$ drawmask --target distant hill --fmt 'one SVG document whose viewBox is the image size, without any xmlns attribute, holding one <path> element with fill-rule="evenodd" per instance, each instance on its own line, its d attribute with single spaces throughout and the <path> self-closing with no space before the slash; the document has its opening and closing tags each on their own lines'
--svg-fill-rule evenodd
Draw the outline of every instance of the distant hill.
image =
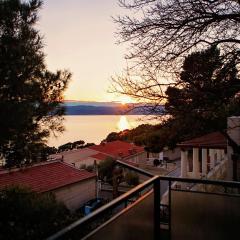
<svg viewBox="0 0 240 240">
<path fill-rule="evenodd" d="M 113 102 L 91 102 L 71 101 L 65 101 L 64 104 L 66 108 L 66 115 L 124 115 L 122 114 L 131 115 L 143 115 L 145 114 L 144 110 L 140 107 L 140 104 L 132 104 L 122 105 L 121 103 Z M 137 106 L 138 108 L 133 108 Z"/>
<path fill-rule="evenodd" d="M 98 106 L 102 107 L 106 106 L 104 107 L 113 107 L 122 105 L 121 103 L 117 102 L 102 102 L 86 101 L 77 101 L 71 100 L 67 100 L 65 101 L 64 102 L 65 106 L 94 106 L 98 107 Z"/>
</svg>

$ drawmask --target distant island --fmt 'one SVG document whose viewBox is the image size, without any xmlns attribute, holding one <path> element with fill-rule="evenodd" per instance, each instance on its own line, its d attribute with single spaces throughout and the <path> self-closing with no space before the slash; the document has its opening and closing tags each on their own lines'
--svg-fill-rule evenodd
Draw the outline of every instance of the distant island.
<svg viewBox="0 0 240 240">
<path fill-rule="evenodd" d="M 124 104 L 117 102 L 94 102 L 76 101 L 72 101 L 68 100 L 63 103 L 66 108 L 65 114 L 68 115 L 124 115 L 122 114 L 129 115 L 142 115 L 146 114 L 146 109 L 143 108 L 143 105 L 139 104 Z M 162 113 L 163 111 L 163 107 L 161 107 Z"/>
</svg>

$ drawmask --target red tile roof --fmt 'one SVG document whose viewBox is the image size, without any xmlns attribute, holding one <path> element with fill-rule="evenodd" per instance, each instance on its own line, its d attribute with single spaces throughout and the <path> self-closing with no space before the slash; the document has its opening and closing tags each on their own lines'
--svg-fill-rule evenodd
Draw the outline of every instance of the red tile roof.
<svg viewBox="0 0 240 240">
<path fill-rule="evenodd" d="M 111 156 L 102 153 L 98 153 L 89 157 L 94 158 L 95 158 L 99 160 L 105 160 Z"/>
<path fill-rule="evenodd" d="M 180 147 L 196 147 L 201 148 L 199 147 L 206 148 L 213 148 L 226 149 L 227 147 L 227 140 L 225 136 L 222 133 L 218 132 L 212 132 L 214 133 L 207 134 L 200 137 L 185 141 L 177 145 Z"/>
<path fill-rule="evenodd" d="M 61 162 L 48 162 L 48 163 L 37 165 L 20 170 L 9 172 L 4 171 L 0 172 L 0 188 L 6 187 L 10 185 L 22 185 L 28 187 L 36 192 L 45 192 L 59 188 L 71 184 L 76 183 L 89 178 L 95 177 L 95 174 L 89 172 L 85 170 L 79 170 L 73 167 Z"/>
<path fill-rule="evenodd" d="M 119 157 L 122 158 L 129 157 L 129 156 L 144 152 L 144 148 L 142 147 L 137 146 L 133 144 L 117 140 L 118 141 L 115 141 L 104 143 L 103 144 L 90 146 L 89 148 L 114 157 L 119 158 Z"/>
</svg>

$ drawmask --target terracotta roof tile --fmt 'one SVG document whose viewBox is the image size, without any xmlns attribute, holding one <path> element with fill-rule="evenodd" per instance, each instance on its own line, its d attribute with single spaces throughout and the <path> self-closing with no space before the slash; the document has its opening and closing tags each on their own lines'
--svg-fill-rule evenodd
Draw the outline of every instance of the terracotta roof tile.
<svg viewBox="0 0 240 240">
<path fill-rule="evenodd" d="M 177 146 L 181 147 L 194 147 L 211 148 L 215 148 L 226 149 L 227 147 L 227 140 L 225 136 L 222 133 L 218 132 L 212 132 L 214 133 L 207 134 L 200 137 L 196 138 L 186 141 L 182 142 Z"/>
<path fill-rule="evenodd" d="M 127 142 L 120 141 L 116 140 L 118 141 L 114 141 L 101 144 L 97 145 L 91 146 L 89 148 L 100 152 L 111 156 L 117 158 L 124 158 L 129 156 L 134 155 L 138 153 L 144 152 L 144 148 Z"/>
<path fill-rule="evenodd" d="M 91 156 L 91 158 L 94 158 L 100 160 L 105 160 L 109 157 L 111 156 L 102 153 L 98 153 L 96 154 Z"/>
<path fill-rule="evenodd" d="M 46 192 L 52 190 L 90 178 L 94 177 L 95 175 L 94 173 L 90 173 L 85 170 L 79 170 L 73 167 L 61 162 L 48 162 L 50 163 L 24 168 L 26 169 L 9 172 L 4 171 L 0 172 L 0 188 L 6 187 L 10 185 L 22 185 L 28 187 L 34 191 L 39 192 Z"/>
</svg>

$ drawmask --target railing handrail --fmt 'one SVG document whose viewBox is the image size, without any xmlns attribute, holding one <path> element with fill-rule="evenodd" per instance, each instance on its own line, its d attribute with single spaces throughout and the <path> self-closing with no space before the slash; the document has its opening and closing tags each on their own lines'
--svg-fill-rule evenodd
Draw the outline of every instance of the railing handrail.
<svg viewBox="0 0 240 240">
<path fill-rule="evenodd" d="M 181 182 L 192 183 L 201 184 L 216 185 L 220 185 L 224 187 L 240 188 L 240 182 L 229 181 L 215 180 L 202 179 L 188 178 L 173 177 L 167 176 L 160 176 L 159 179 L 162 180 L 174 182 Z"/>
<path fill-rule="evenodd" d="M 134 188 L 125 193 L 108 203 L 98 209 L 86 216 L 78 220 L 67 227 L 58 232 L 47 239 L 48 240 L 53 240 L 57 239 L 61 236 L 62 236 L 72 230 L 75 229 L 88 222 L 89 220 L 97 218 L 99 215 L 103 214 L 108 211 L 115 208 L 117 206 L 124 202 L 128 199 L 132 197 L 154 183 L 158 178 L 159 180 L 159 176 L 155 176 L 143 183 L 138 185 Z"/>
<path fill-rule="evenodd" d="M 165 176 L 154 175 L 146 171 L 133 166 L 124 162 L 118 160 L 117 163 L 120 165 L 135 171 L 146 176 L 151 177 L 151 178 L 144 182 L 138 185 L 132 189 L 125 193 L 108 203 L 86 216 L 80 219 L 51 236 L 46 240 L 54 240 L 59 238 L 63 236 L 73 230 L 80 227 L 90 221 L 96 218 L 100 215 L 114 208 L 132 197 L 145 189 L 149 186 L 154 184 L 158 179 L 160 183 L 161 180 L 172 182 L 183 182 L 201 184 L 206 184 L 221 185 L 225 187 L 236 187 L 240 188 L 240 182 L 226 181 L 214 180 L 198 179 L 188 178 L 184 178 Z M 159 196 L 160 198 L 160 193 Z"/>
</svg>

